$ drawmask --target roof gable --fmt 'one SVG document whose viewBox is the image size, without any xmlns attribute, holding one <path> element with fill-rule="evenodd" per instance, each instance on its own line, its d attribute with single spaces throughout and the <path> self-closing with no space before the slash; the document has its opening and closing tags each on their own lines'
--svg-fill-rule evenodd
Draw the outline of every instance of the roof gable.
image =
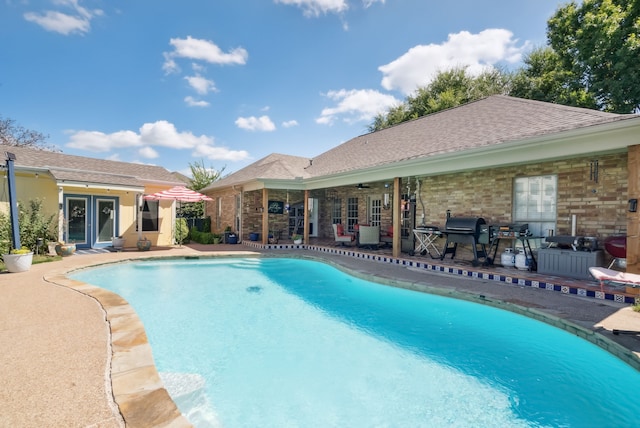
<svg viewBox="0 0 640 428">
<path fill-rule="evenodd" d="M 309 178 L 310 176 L 307 170 L 311 161 L 307 158 L 275 153 L 269 155 L 238 171 L 216 181 L 202 190 L 207 190 L 241 184 L 253 181 L 284 180 L 293 180 L 299 178 Z"/>
</svg>

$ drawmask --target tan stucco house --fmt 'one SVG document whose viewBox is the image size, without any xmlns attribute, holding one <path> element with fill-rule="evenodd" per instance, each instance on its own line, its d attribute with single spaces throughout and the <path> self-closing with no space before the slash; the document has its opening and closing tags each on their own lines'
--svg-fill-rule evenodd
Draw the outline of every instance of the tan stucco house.
<svg viewBox="0 0 640 428">
<path fill-rule="evenodd" d="M 15 157 L 14 165 L 17 199 L 18 203 L 26 203 L 30 200 L 41 199 L 44 211 L 58 216 L 59 241 L 75 243 L 77 248 L 96 248 L 112 246 L 112 237 L 121 236 L 125 238 L 125 247 L 135 246 L 139 236 L 152 241 L 152 245 L 172 245 L 172 220 L 174 205 L 171 201 L 144 201 L 143 196 L 185 183 L 163 167 L 83 157 L 48 151 L 0 145 L 3 157 L 1 173 L 5 176 L 5 190 L 0 197 L 0 207 L 6 212 L 8 208 L 6 153 L 12 153 Z"/>
<path fill-rule="evenodd" d="M 276 233 L 283 239 L 295 233 L 303 234 L 307 243 L 310 237 L 332 239 L 332 224 L 341 222 L 349 231 L 357 224 L 379 225 L 382 230 L 392 229 L 394 257 L 406 250 L 404 240 L 411 237 L 411 227 L 418 225 L 444 226 L 447 216 L 483 217 L 490 224 L 527 223 L 532 233 L 539 236 L 576 233 L 601 239 L 614 234 L 628 235 L 627 263 L 629 271 L 640 272 L 638 213 L 630 211 L 629 200 L 640 198 L 640 116 L 615 114 L 505 96 L 492 96 L 484 99 L 400 124 L 390 128 L 356 137 L 311 159 L 279 154 L 272 154 L 208 186 L 203 192 L 214 199 L 207 208 L 215 232 L 230 226 L 246 240 L 251 232 L 261 233 L 260 240 L 267 244 L 267 235 Z"/>
</svg>

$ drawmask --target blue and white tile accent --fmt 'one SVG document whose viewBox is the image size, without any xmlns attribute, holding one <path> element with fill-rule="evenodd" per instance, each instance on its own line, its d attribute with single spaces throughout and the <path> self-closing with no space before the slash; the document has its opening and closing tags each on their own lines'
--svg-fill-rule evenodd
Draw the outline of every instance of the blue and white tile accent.
<svg viewBox="0 0 640 428">
<path fill-rule="evenodd" d="M 407 259 L 368 253 L 355 250 L 350 247 L 329 247 L 317 245 L 297 244 L 270 244 L 264 245 L 253 241 L 243 242 L 243 244 L 259 249 L 272 250 L 293 250 L 306 250 L 373 261 L 382 263 L 386 263 L 422 269 L 472 278 L 491 280 L 508 284 L 543 289 L 583 297 L 588 297 L 603 300 L 610 300 L 618 303 L 635 304 L 635 297 L 607 291 L 591 290 L 577 284 L 558 284 L 550 282 L 484 272 L 480 269 L 476 270 L 463 269 Z"/>
</svg>

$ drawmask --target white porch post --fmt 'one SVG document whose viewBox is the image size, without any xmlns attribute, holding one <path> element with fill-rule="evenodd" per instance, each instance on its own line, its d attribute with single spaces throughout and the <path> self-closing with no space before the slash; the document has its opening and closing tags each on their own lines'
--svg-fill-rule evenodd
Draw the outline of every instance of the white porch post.
<svg viewBox="0 0 640 428">
<path fill-rule="evenodd" d="M 65 242 L 64 229 L 65 218 L 64 217 L 64 196 L 63 187 L 58 187 L 58 208 L 59 206 L 58 215 L 58 242 Z"/>
</svg>

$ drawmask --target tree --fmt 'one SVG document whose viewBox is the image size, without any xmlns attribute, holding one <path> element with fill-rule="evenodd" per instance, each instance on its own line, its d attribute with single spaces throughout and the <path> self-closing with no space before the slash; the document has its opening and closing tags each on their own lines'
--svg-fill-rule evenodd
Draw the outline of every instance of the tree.
<svg viewBox="0 0 640 428">
<path fill-rule="evenodd" d="M 508 92 L 510 75 L 498 69 L 490 69 L 477 76 L 470 75 L 467 71 L 467 67 L 458 67 L 445 71 L 439 72 L 428 85 L 417 89 L 414 95 L 408 96 L 403 104 L 393 107 L 385 114 L 381 114 L 375 117 L 373 122 L 368 128 L 370 132 L 382 129 L 410 120 L 496 94 L 503 94 Z"/>
<path fill-rule="evenodd" d="M 223 172 L 226 168 L 225 166 L 218 170 L 214 169 L 211 165 L 209 168 L 205 167 L 204 160 L 201 159 L 198 163 L 198 161 L 189 164 L 191 171 L 192 179 L 187 187 L 195 191 L 199 191 L 220 178 Z M 177 212 L 178 217 L 191 218 L 202 218 L 204 215 L 204 201 L 202 202 L 185 203 L 180 206 L 178 214 Z"/>
<path fill-rule="evenodd" d="M 598 105 L 595 98 L 582 83 L 580 77 L 570 70 L 563 68 L 561 60 L 555 51 L 549 47 L 543 47 L 531 51 L 523 60 L 524 66 L 513 73 L 509 95 L 522 98 L 537 100 L 572 106 L 597 109 Z"/>
<path fill-rule="evenodd" d="M 25 147 L 38 149 L 56 151 L 55 147 L 48 145 L 47 138 L 49 137 L 37 131 L 30 130 L 16 124 L 15 120 L 8 118 L 2 118 L 0 115 L 0 144 L 4 145 Z"/>
<path fill-rule="evenodd" d="M 597 101 L 599 108 L 608 111 L 622 113 L 629 113 L 640 110 L 640 61 L 640 0 L 583 0 L 580 6 L 574 1 L 560 8 L 548 22 L 547 37 L 550 45 L 558 55 L 564 69 L 569 70 L 579 76 L 582 83 Z"/>
<path fill-rule="evenodd" d="M 188 187 L 192 190 L 198 191 L 206 187 L 219 179 L 226 168 L 226 166 L 224 166 L 219 170 L 214 169 L 213 166 L 205 167 L 204 160 L 201 159 L 200 162 L 197 161 L 192 164 L 188 163 L 191 171 L 192 178 Z"/>
</svg>

